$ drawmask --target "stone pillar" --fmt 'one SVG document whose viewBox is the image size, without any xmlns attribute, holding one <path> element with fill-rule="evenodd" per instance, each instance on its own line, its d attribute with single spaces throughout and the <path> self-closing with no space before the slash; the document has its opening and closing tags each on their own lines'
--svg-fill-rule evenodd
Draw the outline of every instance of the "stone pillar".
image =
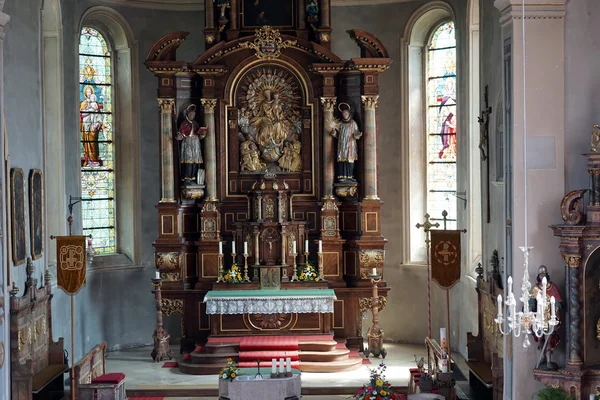
<svg viewBox="0 0 600 400">
<path fill-rule="evenodd" d="M 230 0 L 230 30 L 237 30 L 238 28 L 238 17 L 241 13 L 240 14 L 237 10 L 238 6 L 237 5 L 237 0 Z"/>
<path fill-rule="evenodd" d="M 215 120 L 215 108 L 217 103 L 217 99 L 200 99 L 204 110 L 204 123 L 208 129 L 206 137 L 204 140 L 204 160 L 206 180 L 207 196 L 207 201 L 218 201 L 217 197 L 216 182 L 217 177 L 216 164 L 216 143 Z"/>
<path fill-rule="evenodd" d="M 323 199 L 333 199 L 333 187 L 335 172 L 335 158 L 334 141 L 330 131 L 329 122 L 333 120 L 334 116 L 334 109 L 337 98 L 335 97 L 321 97 L 321 103 L 323 107 L 323 187 Z"/>
<path fill-rule="evenodd" d="M 363 132 L 364 158 L 364 173 L 363 192 L 366 200 L 379 200 L 377 187 L 378 183 L 377 178 L 377 138 L 376 115 L 376 109 L 378 102 L 378 95 L 362 95 L 362 101 L 364 108 L 364 125 Z"/>
<path fill-rule="evenodd" d="M 579 280 L 581 257 L 578 255 L 564 255 L 563 257 L 568 268 L 569 279 L 568 286 L 568 297 L 567 301 L 569 313 L 569 325 L 568 330 L 569 334 L 569 338 L 567 350 L 567 369 L 576 370 L 581 369 L 583 362 L 581 356 L 581 338 L 582 334 L 581 327 L 581 307 L 580 300 L 581 296 L 580 289 L 580 278 Z"/>
<path fill-rule="evenodd" d="M 161 203 L 171 203 L 175 202 L 175 192 L 174 175 L 175 177 L 173 150 L 173 123 L 174 107 L 175 103 L 174 99 L 168 98 L 158 98 L 158 104 L 160 109 L 161 137 L 161 171 L 162 175 L 161 184 Z"/>
</svg>

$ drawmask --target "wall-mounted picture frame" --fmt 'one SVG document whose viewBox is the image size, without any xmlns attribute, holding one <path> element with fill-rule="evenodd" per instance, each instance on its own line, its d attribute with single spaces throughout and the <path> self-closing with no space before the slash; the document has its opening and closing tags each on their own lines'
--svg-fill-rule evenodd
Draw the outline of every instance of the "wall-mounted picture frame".
<svg viewBox="0 0 600 400">
<path fill-rule="evenodd" d="M 294 25 L 294 0 L 243 0 L 242 23 L 242 28 L 256 28 L 267 25 L 280 29 L 291 29 Z"/>
<path fill-rule="evenodd" d="M 23 170 L 20 168 L 12 168 L 10 176 L 11 194 L 11 221 L 12 243 L 12 258 L 14 266 L 24 264 L 26 260 L 26 239 L 25 226 L 26 222 L 25 217 L 25 182 Z"/>
<path fill-rule="evenodd" d="M 41 258 L 44 250 L 44 234 L 43 201 L 43 182 L 42 171 L 38 169 L 31 169 L 29 177 L 29 205 L 30 227 L 30 242 L 31 256 L 33 260 Z"/>
</svg>

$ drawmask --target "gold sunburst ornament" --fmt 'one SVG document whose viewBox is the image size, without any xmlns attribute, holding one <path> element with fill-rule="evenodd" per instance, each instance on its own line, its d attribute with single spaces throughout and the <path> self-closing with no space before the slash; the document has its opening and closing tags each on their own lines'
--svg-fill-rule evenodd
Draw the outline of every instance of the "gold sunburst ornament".
<svg viewBox="0 0 600 400">
<path fill-rule="evenodd" d="M 281 55 L 281 49 L 294 46 L 298 42 L 295 40 L 287 40 L 285 41 L 281 38 L 280 31 L 269 26 L 264 26 L 256 30 L 255 38 L 253 42 L 241 42 L 240 47 L 254 49 L 256 52 L 256 57 L 260 59 L 269 60 L 277 58 Z"/>
</svg>

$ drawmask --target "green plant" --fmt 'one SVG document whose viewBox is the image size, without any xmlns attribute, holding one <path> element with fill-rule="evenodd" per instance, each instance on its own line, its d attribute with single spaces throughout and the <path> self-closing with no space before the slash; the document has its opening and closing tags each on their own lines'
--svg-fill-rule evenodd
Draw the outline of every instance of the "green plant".
<svg viewBox="0 0 600 400">
<path fill-rule="evenodd" d="M 537 392 L 537 397 L 538 395 L 539 400 L 574 400 L 569 396 L 561 388 L 547 387 Z"/>
</svg>

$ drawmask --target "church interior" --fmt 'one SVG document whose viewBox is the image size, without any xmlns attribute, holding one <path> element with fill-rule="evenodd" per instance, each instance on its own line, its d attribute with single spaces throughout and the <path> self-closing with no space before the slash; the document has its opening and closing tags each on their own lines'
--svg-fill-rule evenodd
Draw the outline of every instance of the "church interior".
<svg viewBox="0 0 600 400">
<path fill-rule="evenodd" d="M 549 399 L 600 400 L 600 97 L 594 97 L 600 66 L 600 41 L 593 21 L 600 16 L 600 2 L 593 0 L 0 0 L 0 283 L 0 399 L 309 399 Z"/>
</svg>

